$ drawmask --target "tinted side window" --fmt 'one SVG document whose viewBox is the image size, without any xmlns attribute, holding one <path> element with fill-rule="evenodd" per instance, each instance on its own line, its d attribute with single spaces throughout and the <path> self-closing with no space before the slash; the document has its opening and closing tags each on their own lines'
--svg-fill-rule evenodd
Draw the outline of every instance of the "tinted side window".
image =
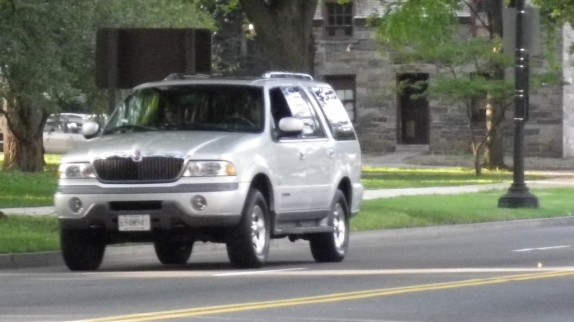
<svg viewBox="0 0 574 322">
<path fill-rule="evenodd" d="M 305 126 L 303 132 L 298 138 L 319 138 L 325 136 L 317 116 L 312 107 L 307 96 L 300 88 L 294 87 L 273 88 L 270 93 L 272 113 L 276 126 L 281 118 L 291 116 L 302 120 Z"/>
<path fill-rule="evenodd" d="M 308 88 L 318 102 L 328 122 L 331 133 L 336 140 L 356 140 L 356 136 L 351 122 L 345 109 L 332 88 L 326 87 L 317 87 Z"/>
</svg>

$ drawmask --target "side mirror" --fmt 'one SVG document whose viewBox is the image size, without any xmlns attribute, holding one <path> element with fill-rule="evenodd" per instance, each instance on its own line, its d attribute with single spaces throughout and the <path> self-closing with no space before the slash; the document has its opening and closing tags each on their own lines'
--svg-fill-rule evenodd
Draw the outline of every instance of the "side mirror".
<svg viewBox="0 0 574 322">
<path fill-rule="evenodd" d="M 83 124 L 81 132 L 83 136 L 87 139 L 90 139 L 98 135 L 100 130 L 100 125 L 96 122 L 90 121 Z"/>
<path fill-rule="evenodd" d="M 302 133 L 304 128 L 304 122 L 299 119 L 292 117 L 285 117 L 280 120 L 278 126 L 281 134 L 283 135 L 290 136 L 294 136 L 298 135 Z"/>
</svg>

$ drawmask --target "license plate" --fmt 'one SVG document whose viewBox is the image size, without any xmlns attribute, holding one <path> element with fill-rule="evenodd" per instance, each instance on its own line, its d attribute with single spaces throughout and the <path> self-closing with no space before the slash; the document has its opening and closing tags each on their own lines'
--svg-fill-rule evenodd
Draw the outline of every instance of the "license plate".
<svg viewBox="0 0 574 322">
<path fill-rule="evenodd" d="M 150 215 L 118 215 L 118 227 L 119 231 L 151 231 L 150 219 Z"/>
</svg>

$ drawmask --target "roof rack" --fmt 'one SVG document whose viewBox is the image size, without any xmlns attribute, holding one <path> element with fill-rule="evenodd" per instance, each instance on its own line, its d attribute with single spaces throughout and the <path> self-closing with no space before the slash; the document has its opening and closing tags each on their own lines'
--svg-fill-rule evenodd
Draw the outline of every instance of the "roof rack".
<svg viewBox="0 0 574 322">
<path fill-rule="evenodd" d="M 313 80 L 313 78 L 311 75 L 302 73 L 284 72 L 280 72 L 274 71 L 272 72 L 268 72 L 262 75 L 263 78 L 268 78 L 266 79 L 275 78 L 290 78 L 308 80 Z"/>
<path fill-rule="evenodd" d="M 191 75 L 179 73 L 171 73 L 173 74 L 169 74 L 166 78 L 164 78 L 165 81 L 172 80 L 177 80 L 196 79 L 203 79 L 208 78 L 212 75 L 204 74 L 193 74 Z"/>
</svg>

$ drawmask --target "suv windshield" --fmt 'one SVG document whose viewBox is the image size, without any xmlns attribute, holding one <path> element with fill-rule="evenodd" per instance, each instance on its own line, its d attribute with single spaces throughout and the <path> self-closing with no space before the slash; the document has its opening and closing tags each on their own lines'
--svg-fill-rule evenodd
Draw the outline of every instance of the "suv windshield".
<svg viewBox="0 0 574 322">
<path fill-rule="evenodd" d="M 118 106 L 105 129 L 103 134 L 110 134 L 120 132 L 151 131 L 219 131 L 242 132 L 261 132 L 263 128 L 263 89 L 258 87 L 231 85 L 183 85 L 141 89 L 134 93 Z"/>
</svg>

